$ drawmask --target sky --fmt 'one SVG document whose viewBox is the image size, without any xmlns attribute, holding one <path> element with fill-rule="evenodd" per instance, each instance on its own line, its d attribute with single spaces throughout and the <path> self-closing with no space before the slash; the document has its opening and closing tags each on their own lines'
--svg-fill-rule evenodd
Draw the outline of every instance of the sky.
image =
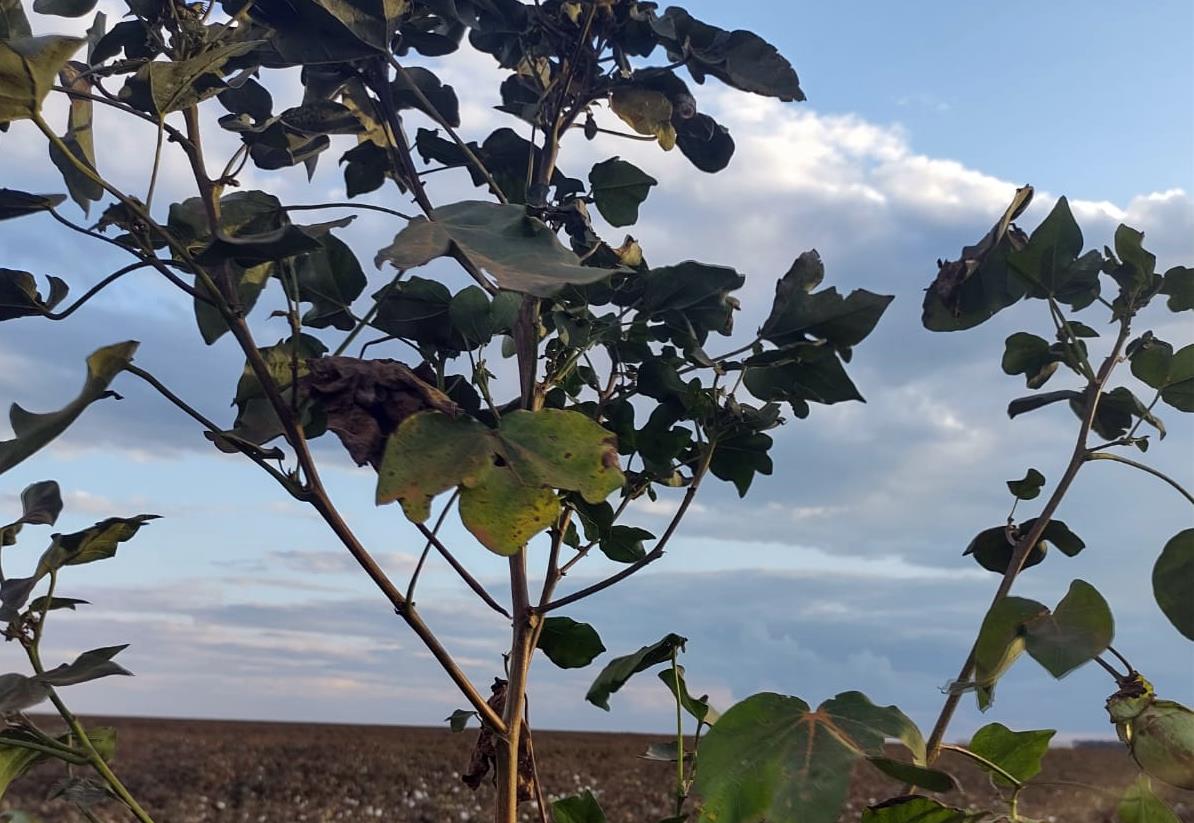
<svg viewBox="0 0 1194 823">
<path fill-rule="evenodd" d="M 1003 410 L 1025 387 L 998 367 L 1004 337 L 1020 329 L 1051 334 L 1043 304 L 1020 304 L 972 333 L 930 334 L 919 325 L 920 299 L 941 258 L 954 258 L 996 221 L 1017 185 L 1032 183 L 1039 194 L 1020 224 L 1033 227 L 1062 193 L 1069 197 L 1090 248 L 1101 248 L 1122 221 L 1142 230 L 1162 269 L 1194 260 L 1194 12 L 1188 3 L 917 4 L 915 8 L 860 4 L 694 3 L 689 10 L 712 23 L 760 30 L 794 62 L 809 101 L 787 105 L 729 90 L 712 80 L 696 90 L 700 105 L 730 127 L 739 147 L 731 167 L 716 177 L 693 171 L 678 153 L 625 141 L 566 142 L 560 165 L 573 176 L 617 153 L 659 179 L 633 231 L 655 265 L 689 259 L 734 266 L 747 275 L 735 340 L 748 338 L 767 313 L 776 277 L 806 248 L 821 252 L 829 284 L 897 295 L 875 333 L 857 351 L 849 370 L 868 402 L 819 408 L 775 432 L 775 469 L 741 502 L 728 484 L 707 483 L 663 561 L 566 612 L 597 627 L 609 652 L 588 669 L 562 672 L 540 657 L 532 674 L 532 717 L 543 728 L 663 730 L 670 724 L 669 693 L 654 677 L 641 677 L 614 696 L 609 714 L 582 701 L 587 685 L 603 663 L 673 631 L 690 638 L 684 660 L 690 685 L 722 709 L 758 690 L 794 694 L 814 703 L 848 688 L 900 706 L 927 729 L 974 636 L 998 579 L 960 555 L 974 533 L 1004 521 L 1010 501 L 1004 483 L 1034 466 L 1055 482 L 1071 449 L 1077 421 L 1059 405 L 1010 422 Z M 120 660 L 137 675 L 72 687 L 66 695 L 80 711 L 141 715 L 432 724 L 462 704 L 443 674 L 317 519 L 243 460 L 216 453 L 193 425 L 134 379 L 115 384 L 125 399 L 97 404 L 58 442 L 0 478 L 0 505 L 15 512 L 20 488 L 39 479 L 57 479 L 67 502 L 57 529 L 72 532 L 108 515 L 161 514 L 112 561 L 67 570 L 59 593 L 92 601 L 78 613 L 56 612 L 47 630 L 46 656 L 67 659 L 87 648 L 129 642 Z M 1018 581 L 1016 593 L 1053 605 L 1076 577 L 1097 585 L 1117 615 L 1116 644 L 1166 697 L 1194 703 L 1194 653 L 1151 601 L 1150 566 L 1166 540 L 1192 522 L 1184 502 L 1165 485 L 1118 464 L 1086 466 L 1058 513 L 1088 544 L 1076 559 L 1054 553 Z M 76 390 L 86 353 L 130 337 L 142 341 L 136 361 L 209 416 L 224 422 L 242 361 L 230 339 L 204 348 L 187 302 L 160 281 L 127 278 L 61 324 L 25 319 L 0 324 L 0 402 L 55 409 Z M 1087 665 L 1059 683 L 1026 658 L 1006 676 L 985 716 L 966 698 L 950 736 L 962 737 L 992 719 L 1015 728 L 1057 728 L 1064 739 L 1110 735 L 1102 700 L 1115 688 L 1102 671 Z M 497 674 L 509 627 L 462 591 L 449 570 L 433 564 L 420 582 L 419 607 L 470 676 L 483 687 Z M 392 576 L 404 581 L 422 544 L 396 508 L 373 507 L 373 478 L 324 440 L 317 448 L 333 497 Z M 39 217 L 0 223 L 0 266 L 66 277 L 77 294 L 125 261 Z M 512 121 L 492 109 L 500 76 L 482 54 L 427 62 L 459 91 L 466 138 L 477 139 Z M 143 191 L 154 134 L 98 111 L 100 170 L 128 191 Z M 19 123 L 0 139 L 0 185 L 34 191 L 61 189 L 40 136 Z M 324 156 L 313 182 L 298 173 L 246 172 L 244 187 L 268 187 L 289 203 L 344 200 L 337 145 Z M 1169 434 L 1145 459 L 1188 485 L 1194 483 L 1194 423 L 1163 407 Z M 390 277 L 368 263 L 401 225 L 366 212 L 345 232 L 376 287 Z M 444 538 L 494 592 L 502 591 L 505 564 L 450 524 Z M 168 148 L 155 210 L 193 193 L 182 157 Z M 665 493 L 656 504 L 634 506 L 630 522 L 659 534 L 678 501 Z M 1157 306 L 1150 327 L 1177 346 L 1194 341 L 1194 329 Z M 4 568 L 33 563 L 51 529 L 27 528 Z M 436 174 L 430 195 L 440 204 L 477 195 L 465 179 Z M 610 573 L 612 565 L 591 557 L 564 582 L 565 592 Z M 294 75 L 270 79 L 278 111 L 302 94 Z M 236 141 L 209 122 L 205 135 L 211 156 L 231 155 Z M 253 323 L 263 344 L 280 339 L 286 330 L 260 310 Z M 34 16 L 37 33 L 78 30 L 87 23 Z M 19 649 L 0 647 L 0 671 L 22 670 Z M 402 206 L 392 189 L 363 200 Z M 498 375 L 510 373 L 495 350 L 488 355 Z M 1106 320 L 1091 310 L 1080 318 L 1101 329 Z M 543 546 L 531 545 L 531 566 L 542 566 Z"/>
</svg>

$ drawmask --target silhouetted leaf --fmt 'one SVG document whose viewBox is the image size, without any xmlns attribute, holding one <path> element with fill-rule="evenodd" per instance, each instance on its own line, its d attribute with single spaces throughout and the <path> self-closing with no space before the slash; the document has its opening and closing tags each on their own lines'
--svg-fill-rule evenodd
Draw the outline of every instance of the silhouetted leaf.
<svg viewBox="0 0 1194 823">
<path fill-rule="evenodd" d="M 581 668 L 589 665 L 595 658 L 606 650 L 598 634 L 590 624 L 578 622 L 568 617 L 546 617 L 539 639 L 538 646 L 551 661 L 562 669 Z"/>
<path fill-rule="evenodd" d="M 111 659 L 126 648 L 126 644 L 117 646 L 95 649 L 83 653 L 70 663 L 61 665 L 44 673 L 36 678 L 40 683 L 58 687 L 77 684 L 115 675 L 131 676 L 133 674 Z"/>
<path fill-rule="evenodd" d="M 633 563 L 645 556 L 646 552 L 642 541 L 655 539 L 655 535 L 641 528 L 621 525 L 615 525 L 609 528 L 608 534 L 600 539 L 599 546 L 602 553 L 611 560 L 622 563 Z"/>
<path fill-rule="evenodd" d="M 1023 479 L 1015 481 L 1007 481 L 1007 486 L 1010 492 L 1019 500 L 1032 500 L 1039 496 L 1040 492 L 1046 481 L 1044 475 L 1034 468 L 1030 468 Z"/>
<path fill-rule="evenodd" d="M 679 700 L 682 707 L 697 720 L 711 726 L 721 717 L 720 713 L 709 705 L 707 695 L 703 695 L 698 698 L 691 695 L 688 690 L 684 675 L 685 671 L 683 666 L 677 665 L 673 668 L 666 668 L 660 671 L 658 675 L 660 679 Z"/>
<path fill-rule="evenodd" d="M 345 243 L 329 233 L 321 239 L 322 248 L 298 258 L 294 264 L 299 300 L 313 305 L 302 317 L 302 323 L 313 328 L 333 327 L 342 330 L 350 330 L 356 325 L 349 308 L 367 286 L 367 279 L 355 255 Z"/>
<path fill-rule="evenodd" d="M 68 292 L 68 287 L 65 281 L 53 276 L 47 278 L 50 285 L 50 292 L 44 299 L 38 290 L 35 279 L 29 272 L 0 268 L 0 321 L 29 316 L 44 316 L 50 313 L 65 297 Z"/>
<path fill-rule="evenodd" d="M 93 11 L 99 0 L 34 0 L 33 9 L 36 13 L 72 18 L 83 16 Z"/>
<path fill-rule="evenodd" d="M 1002 363 L 1003 372 L 1010 375 L 1023 374 L 1028 388 L 1036 389 L 1044 385 L 1056 370 L 1063 356 L 1052 348 L 1047 341 L 1035 335 L 1023 332 L 1019 332 L 1007 337 Z"/>
<path fill-rule="evenodd" d="M 637 221 L 639 206 L 647 197 L 651 187 L 659 182 L 631 163 L 615 157 L 593 166 L 589 174 L 590 190 L 599 212 L 612 226 L 619 227 L 631 225 Z"/>
<path fill-rule="evenodd" d="M 1008 255 L 1008 265 L 1027 284 L 1029 297 L 1044 298 L 1050 297 L 1079 309 L 1089 305 L 1099 294 L 1099 276 L 1103 257 L 1095 251 L 1079 259 L 1084 240 L 1065 197 L 1061 197 L 1044 221 L 1034 230 L 1025 247 Z"/>
<path fill-rule="evenodd" d="M 65 201 L 66 195 L 34 194 L 14 189 L 0 188 L 0 220 L 10 219 L 53 209 Z"/>
<path fill-rule="evenodd" d="M 1161 610 L 1180 633 L 1190 640 L 1194 640 L 1194 529 L 1185 529 L 1167 541 L 1153 568 L 1152 582 L 1155 599 Z"/>
<path fill-rule="evenodd" d="M 1176 312 L 1194 310 L 1194 268 L 1179 266 L 1166 270 L 1160 292 L 1168 297 L 1167 306 L 1171 311 Z"/>
<path fill-rule="evenodd" d="M 0 713 L 9 714 L 30 708 L 44 701 L 49 696 L 46 687 L 35 679 L 16 673 L 0 674 Z M 7 747 L 2 747 L 0 751 L 7 751 Z"/>
<path fill-rule="evenodd" d="M 782 347 L 811 338 L 825 340 L 839 347 L 854 347 L 868 336 L 893 298 L 860 289 L 843 298 L 834 287 L 814 293 L 810 291 L 810 271 L 824 273 L 819 257 L 815 250 L 803 254 L 778 283 L 771 313 L 760 329 L 760 336 Z"/>
<path fill-rule="evenodd" d="M 108 385 L 131 361 L 139 343 L 131 341 L 100 348 L 87 358 L 87 376 L 80 394 L 63 408 L 55 412 L 33 414 L 14 403 L 10 409 L 10 423 L 16 438 L 0 442 L 0 474 L 7 471 L 46 445 L 63 432 L 91 403 L 114 394 L 108 391 Z"/>
<path fill-rule="evenodd" d="M 148 113 L 162 115 L 181 110 L 222 92 L 228 88 L 220 76 L 221 69 L 231 59 L 251 51 L 257 44 L 252 41 L 215 46 L 185 60 L 152 61 L 139 68 L 120 90 L 119 97 L 123 102 Z"/>
<path fill-rule="evenodd" d="M 1083 396 L 1080 392 L 1072 390 L 1060 390 L 1017 398 L 1009 403 L 1007 411 L 1009 418 L 1013 418 L 1017 416 L 1060 401 L 1072 401 L 1081 400 Z"/>
<path fill-rule="evenodd" d="M 671 660 L 675 651 L 683 651 L 687 639 L 678 635 L 669 633 L 657 643 L 642 647 L 633 653 L 613 659 L 601 671 L 590 686 L 585 699 L 594 705 L 609 711 L 609 699 L 611 695 L 621 689 L 634 674 L 642 672 L 654 666 Z"/>
</svg>

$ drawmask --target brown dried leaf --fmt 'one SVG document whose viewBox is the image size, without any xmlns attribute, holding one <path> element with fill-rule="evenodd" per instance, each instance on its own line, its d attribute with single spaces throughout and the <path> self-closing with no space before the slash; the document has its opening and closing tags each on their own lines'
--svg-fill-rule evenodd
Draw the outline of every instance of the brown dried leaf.
<svg viewBox="0 0 1194 823">
<path fill-rule="evenodd" d="M 336 433 L 354 461 L 359 465 L 370 464 L 375 468 L 380 466 L 386 439 L 404 419 L 417 412 L 432 409 L 454 416 L 458 409 L 446 395 L 426 381 L 430 374 L 423 375 L 399 362 L 387 359 L 367 360 L 349 357 L 334 356 L 308 360 L 309 374 L 301 380 L 304 393 L 319 404 L 326 415 L 328 429 Z"/>
</svg>

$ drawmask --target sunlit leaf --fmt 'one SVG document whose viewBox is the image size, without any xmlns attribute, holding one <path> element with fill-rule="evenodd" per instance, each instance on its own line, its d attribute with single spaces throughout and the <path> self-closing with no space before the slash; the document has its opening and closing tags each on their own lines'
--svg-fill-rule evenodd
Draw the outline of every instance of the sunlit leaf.
<svg viewBox="0 0 1194 823">
<path fill-rule="evenodd" d="M 1019 732 L 1013 731 L 998 723 L 991 723 L 980 728 L 972 737 L 968 747 L 971 751 L 999 767 L 1021 782 L 1025 782 L 1039 774 L 1043 758 L 1049 748 L 1050 741 L 1055 734 L 1055 730 L 1036 730 Z M 991 770 L 991 778 L 996 786 L 1010 786 L 1008 780 Z"/>
</svg>

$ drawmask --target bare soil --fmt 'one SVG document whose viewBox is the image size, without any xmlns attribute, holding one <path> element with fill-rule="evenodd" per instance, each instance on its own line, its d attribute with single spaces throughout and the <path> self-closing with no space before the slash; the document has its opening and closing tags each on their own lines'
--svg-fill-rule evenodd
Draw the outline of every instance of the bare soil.
<svg viewBox="0 0 1194 823">
<path fill-rule="evenodd" d="M 462 783 L 476 732 L 453 735 L 445 729 L 217 721 L 91 718 L 86 724 L 115 726 L 119 742 L 114 768 L 159 823 L 280 823 L 340 821 L 387 821 L 393 823 L 464 823 L 487 820 L 492 788 L 486 784 L 475 794 Z M 563 796 L 588 788 L 598 796 L 611 823 L 653 823 L 669 815 L 672 766 L 638 758 L 656 735 L 536 732 L 535 748 L 545 788 L 551 797 Z M 1063 785 L 1043 785 L 1025 792 L 1020 806 L 1023 816 L 1058 823 L 1115 823 L 1115 793 L 1133 781 L 1138 771 L 1128 755 L 1117 746 L 1056 749 L 1047 756 L 1041 781 L 1070 781 L 1098 786 L 1104 793 Z M 49 788 L 64 775 L 61 764 L 41 764 L 12 786 L 0 807 L 38 813 L 46 823 L 72 823 L 85 820 L 63 802 L 45 800 Z M 941 798 L 955 805 L 981 807 L 996 798 L 985 775 L 949 754 L 939 764 L 957 776 L 961 789 Z M 898 785 L 866 766 L 857 771 L 843 821 L 857 821 L 864 806 L 899 792 Z M 1194 823 L 1194 793 L 1169 790 L 1162 791 L 1185 823 Z M 95 817 L 106 823 L 131 819 L 113 802 L 94 807 Z M 523 816 L 528 823 L 538 820 L 533 804 L 526 804 Z"/>
</svg>

